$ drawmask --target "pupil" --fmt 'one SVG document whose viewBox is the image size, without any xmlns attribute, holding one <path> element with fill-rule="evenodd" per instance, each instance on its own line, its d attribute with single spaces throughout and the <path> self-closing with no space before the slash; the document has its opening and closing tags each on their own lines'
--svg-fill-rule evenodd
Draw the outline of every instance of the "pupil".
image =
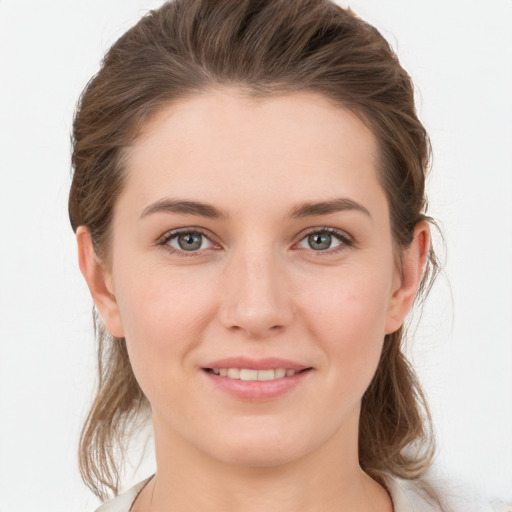
<svg viewBox="0 0 512 512">
<path fill-rule="evenodd" d="M 331 244 L 331 235 L 327 233 L 318 233 L 309 236 L 309 241 L 308 239 L 309 244 L 312 249 L 317 250 L 328 249 Z"/>
<path fill-rule="evenodd" d="M 201 246 L 201 235 L 197 234 L 187 233 L 178 237 L 178 243 L 181 249 L 188 251 L 199 249 Z"/>
</svg>

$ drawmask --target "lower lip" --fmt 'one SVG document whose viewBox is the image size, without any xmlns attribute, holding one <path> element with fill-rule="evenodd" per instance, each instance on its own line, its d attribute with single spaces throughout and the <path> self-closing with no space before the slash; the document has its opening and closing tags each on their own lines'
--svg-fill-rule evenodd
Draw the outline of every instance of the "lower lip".
<svg viewBox="0 0 512 512">
<path fill-rule="evenodd" d="M 207 371 L 202 370 L 212 383 L 219 389 L 240 400 L 253 401 L 264 401 L 280 397 L 295 388 L 311 374 L 312 370 L 308 369 L 294 375 L 277 379 L 265 381 L 245 381 L 217 375 Z"/>
</svg>

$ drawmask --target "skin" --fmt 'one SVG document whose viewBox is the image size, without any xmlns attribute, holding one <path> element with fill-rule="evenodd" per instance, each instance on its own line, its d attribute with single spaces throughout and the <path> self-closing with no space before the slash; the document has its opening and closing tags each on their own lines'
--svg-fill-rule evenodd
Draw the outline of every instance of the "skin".
<svg viewBox="0 0 512 512">
<path fill-rule="evenodd" d="M 430 246 L 428 224 L 417 225 L 412 244 L 402 255 L 402 268 L 398 270 L 392 242 L 387 199 L 377 177 L 378 148 L 373 134 L 354 114 L 313 93 L 304 92 L 253 100 L 232 89 L 215 89 L 183 99 L 159 112 L 127 152 L 127 183 L 115 205 L 108 265 L 95 256 L 87 228 L 77 230 L 80 266 L 106 327 L 116 337 L 125 337 L 135 376 L 151 404 L 158 472 L 139 497 L 131 510 L 228 511 L 392 511 L 392 504 L 385 490 L 360 470 L 357 451 L 360 401 L 376 370 L 385 335 L 399 329 L 412 304 Z M 269 401 L 240 400 L 218 389 L 203 369 L 208 362 L 231 356 L 287 358 L 312 368 L 295 388 Z M 226 217 L 215 219 L 189 213 L 147 210 L 168 198 L 207 203 L 224 212 Z M 362 207 L 291 219 L 289 214 L 297 204 L 330 200 L 343 197 Z M 169 231 L 181 229 L 204 232 L 199 250 L 177 253 L 178 239 L 165 240 Z M 345 238 L 327 237 L 327 248 L 312 248 L 309 231 L 319 232 L 327 226 Z"/>
</svg>

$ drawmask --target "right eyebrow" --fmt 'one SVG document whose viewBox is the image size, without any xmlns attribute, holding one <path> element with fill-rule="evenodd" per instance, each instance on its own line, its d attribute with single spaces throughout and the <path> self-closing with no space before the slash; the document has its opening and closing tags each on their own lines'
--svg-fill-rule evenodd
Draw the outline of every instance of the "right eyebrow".
<svg viewBox="0 0 512 512">
<path fill-rule="evenodd" d="M 174 200 L 170 198 L 164 198 L 153 203 L 144 209 L 140 217 L 142 218 L 155 213 L 175 213 L 201 216 L 212 219 L 225 219 L 230 218 L 228 214 L 209 204 L 196 201 L 180 200 Z"/>
<path fill-rule="evenodd" d="M 291 210 L 290 215 L 291 218 L 302 218 L 312 216 L 319 216 L 346 211 L 358 211 L 373 219 L 368 209 L 361 204 L 349 198 L 340 197 L 331 200 L 316 202 L 307 202 L 298 204 Z"/>
</svg>

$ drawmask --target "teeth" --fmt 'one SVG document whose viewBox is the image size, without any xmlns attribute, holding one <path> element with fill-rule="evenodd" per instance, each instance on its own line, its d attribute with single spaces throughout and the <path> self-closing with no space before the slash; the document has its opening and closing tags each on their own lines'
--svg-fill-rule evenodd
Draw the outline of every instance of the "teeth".
<svg viewBox="0 0 512 512">
<path fill-rule="evenodd" d="M 229 368 L 227 371 L 227 377 L 234 379 L 240 379 L 240 376 L 241 370 L 237 368 Z"/>
<path fill-rule="evenodd" d="M 281 368 L 261 370 L 238 368 L 221 368 L 219 369 L 212 369 L 212 372 L 216 375 L 227 377 L 233 379 L 237 379 L 245 381 L 265 381 L 278 379 L 295 375 L 298 371 L 291 369 L 287 369 Z"/>
<path fill-rule="evenodd" d="M 269 370 L 258 370 L 258 374 L 257 376 L 258 380 L 262 381 L 265 380 L 274 380 L 275 378 L 275 370 L 271 369 Z"/>
<path fill-rule="evenodd" d="M 275 378 L 282 378 L 286 376 L 286 369 L 285 369 L 280 368 L 275 370 Z"/>
<path fill-rule="evenodd" d="M 258 380 L 258 370 L 248 369 L 241 369 L 240 372 L 240 380 L 247 381 L 251 381 Z"/>
</svg>

